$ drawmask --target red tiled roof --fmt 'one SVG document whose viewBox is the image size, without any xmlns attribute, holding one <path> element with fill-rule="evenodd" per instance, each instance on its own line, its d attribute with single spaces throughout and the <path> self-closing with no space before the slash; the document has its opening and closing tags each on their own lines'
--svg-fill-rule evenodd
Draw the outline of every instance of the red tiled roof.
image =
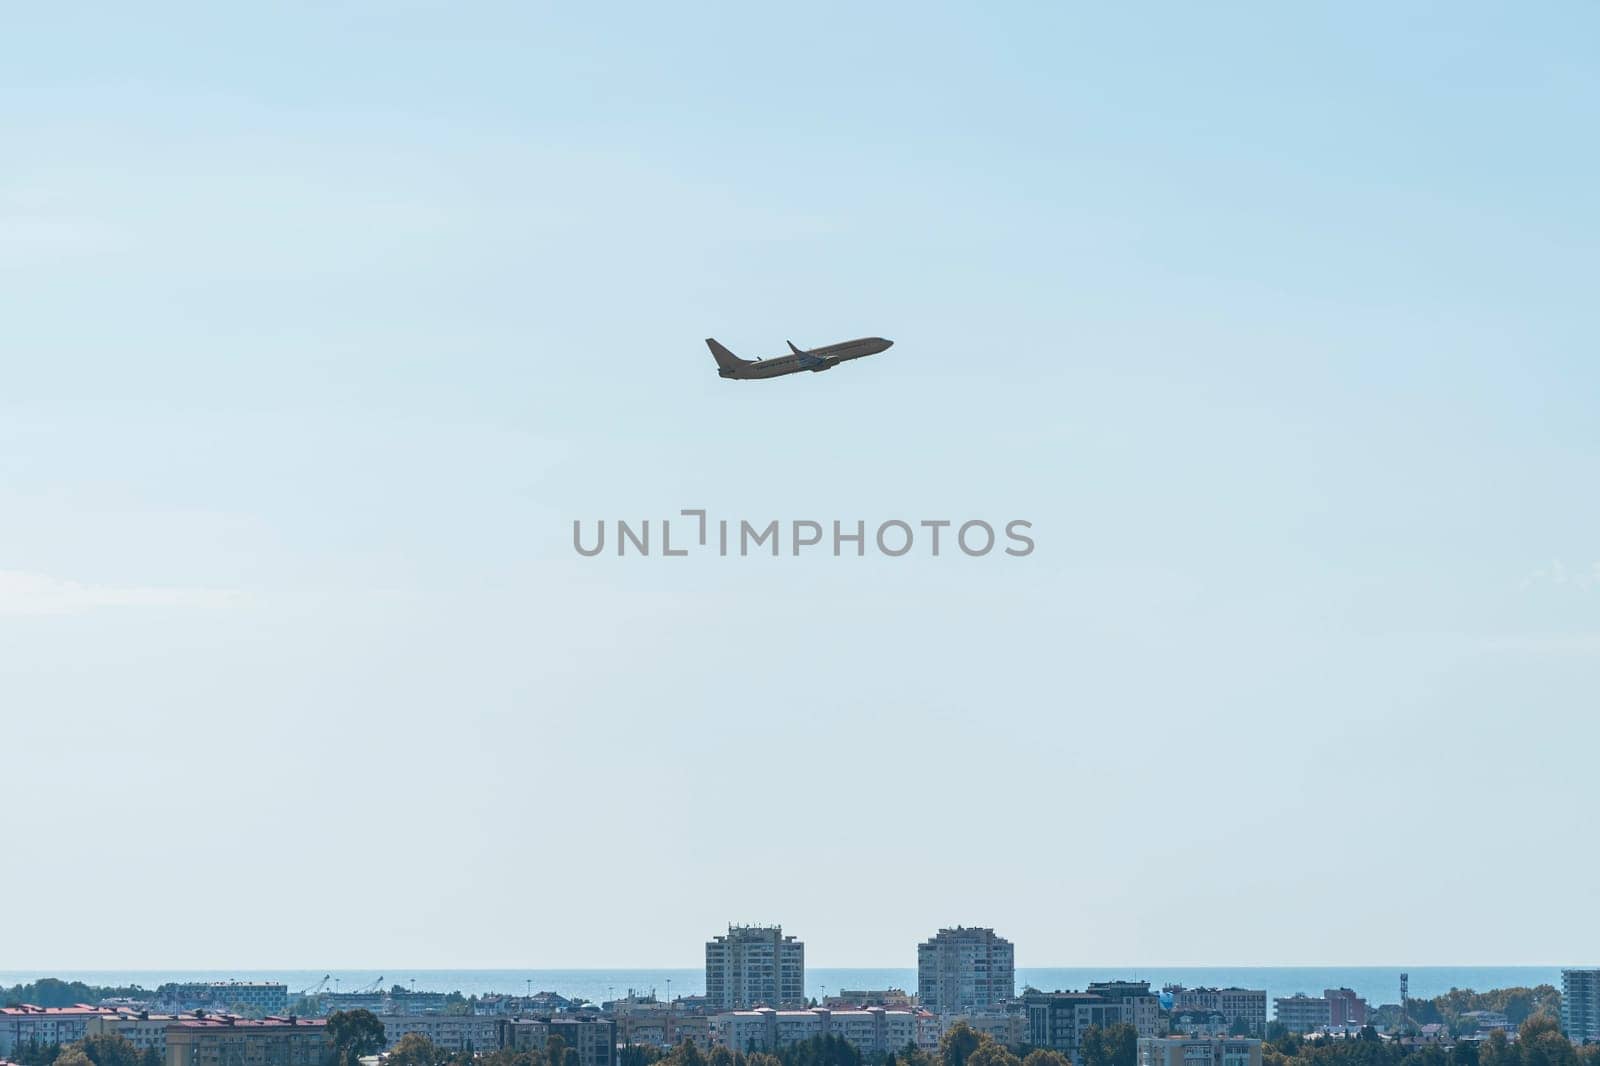
<svg viewBox="0 0 1600 1066">
<path fill-rule="evenodd" d="M 327 1025 L 326 1019 L 316 1018 L 284 1017 L 271 1016 L 262 1019 L 226 1018 L 211 1017 L 186 1019 L 174 1023 L 176 1027 L 198 1029 L 215 1029 L 238 1028 L 254 1029 L 267 1028 L 321 1028 Z"/>
</svg>

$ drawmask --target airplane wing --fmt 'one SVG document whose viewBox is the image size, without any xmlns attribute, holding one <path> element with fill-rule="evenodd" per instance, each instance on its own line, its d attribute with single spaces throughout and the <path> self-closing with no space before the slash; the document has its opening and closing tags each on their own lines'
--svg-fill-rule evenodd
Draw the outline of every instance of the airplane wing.
<svg viewBox="0 0 1600 1066">
<path fill-rule="evenodd" d="M 791 341 L 787 341 L 787 343 L 793 353 L 797 355 L 803 355 L 807 353 L 800 349 Z"/>
</svg>

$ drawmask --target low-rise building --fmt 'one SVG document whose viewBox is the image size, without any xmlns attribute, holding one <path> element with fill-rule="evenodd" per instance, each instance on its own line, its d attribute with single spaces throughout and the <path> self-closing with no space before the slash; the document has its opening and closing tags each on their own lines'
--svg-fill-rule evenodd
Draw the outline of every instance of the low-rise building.
<svg viewBox="0 0 1600 1066">
<path fill-rule="evenodd" d="M 1511 1030 L 1508 1017 L 1504 1012 L 1488 1010 L 1474 1010 L 1461 1013 L 1460 1018 L 1473 1032 L 1487 1033 L 1497 1029 L 1502 1030 Z"/>
<path fill-rule="evenodd" d="M 272 982 L 229 981 L 209 981 L 205 982 L 178 982 L 161 985 L 157 990 L 155 1000 L 163 1009 L 176 1013 L 201 1009 L 209 1011 L 235 1013 L 257 1017 L 282 1016 L 289 1008 L 287 984 Z"/>
<path fill-rule="evenodd" d="M 1160 1004 L 1158 996 L 1153 993 L 1147 981 L 1109 981 L 1105 982 L 1091 982 L 1086 989 L 1088 993 L 1099 996 L 1108 1001 L 1119 1003 L 1125 1007 L 1125 1023 L 1133 1025 L 1140 1037 L 1154 1037 L 1159 1034 L 1160 1016 Z"/>
<path fill-rule="evenodd" d="M 1331 1025 L 1330 1007 L 1327 1000 L 1321 997 L 1311 997 L 1301 992 L 1288 997 L 1277 997 L 1274 1001 L 1274 1019 L 1293 1033 L 1315 1032 Z"/>
<path fill-rule="evenodd" d="M 638 1012 L 620 1013 L 616 1017 L 616 1038 L 621 1046 L 638 1045 L 642 1047 L 676 1047 L 686 1040 L 703 1051 L 710 1047 L 710 1016 L 705 1013 L 688 1013 L 675 1010 L 663 1010 L 653 1013 Z"/>
<path fill-rule="evenodd" d="M 944 1031 L 957 1024 L 964 1024 L 980 1034 L 986 1035 L 1003 1046 L 1016 1047 L 1027 1043 L 1027 1019 L 1023 1013 L 996 1011 L 984 1011 L 959 1014 L 938 1016 L 937 1036 L 932 1042 L 933 1047 L 938 1047 L 938 1037 L 942 1037 Z"/>
<path fill-rule="evenodd" d="M 1322 997 L 1310 997 L 1302 993 L 1274 999 L 1275 1019 L 1293 1033 L 1303 1033 L 1330 1030 L 1359 1029 L 1368 1023 L 1368 1006 L 1366 1000 L 1347 988 L 1325 990 Z"/>
<path fill-rule="evenodd" d="M 822 1005 L 830 1009 L 862 1008 L 876 1006 L 890 1008 L 910 1009 L 913 1005 L 911 996 L 904 990 L 896 988 L 889 989 L 867 990 L 840 989 L 838 993 L 824 998 Z"/>
<path fill-rule="evenodd" d="M 661 1048 L 673 1047 L 687 1040 L 704 1049 L 711 1047 L 710 1016 L 704 1012 L 679 1009 L 675 1003 L 671 1010 L 665 1003 L 646 1001 L 632 1003 L 618 1001 L 608 1013 L 616 1025 L 616 1038 L 622 1046 L 651 1046 Z"/>
<path fill-rule="evenodd" d="M 513 1050 L 534 1049 L 544 1050 L 551 1036 L 560 1037 L 568 1048 L 577 1050 L 581 1066 L 617 1066 L 617 1027 L 614 1019 L 588 1016 L 548 1016 L 540 1018 L 498 1019 L 500 1047 Z"/>
<path fill-rule="evenodd" d="M 198 1019 L 194 1013 L 166 1014 L 119 1009 L 105 1012 L 89 1020 L 86 1027 L 85 1037 L 120 1035 L 140 1051 L 154 1051 L 164 1059 L 166 1051 L 166 1035 L 168 1027 L 176 1022 Z"/>
<path fill-rule="evenodd" d="M 1267 992 L 1263 989 L 1248 989 L 1235 987 L 1221 988 L 1210 987 L 1192 988 L 1171 985 L 1173 1011 L 1196 1009 L 1219 1011 L 1227 1020 L 1229 1029 L 1242 1028 L 1251 1036 L 1264 1036 L 1267 1022 Z"/>
<path fill-rule="evenodd" d="M 356 1010 L 366 1010 L 376 1015 L 382 1015 L 390 1012 L 390 998 L 388 992 L 376 991 L 365 992 L 324 992 L 317 999 L 318 1012 L 324 1016 L 339 1012 L 346 1012 Z"/>
<path fill-rule="evenodd" d="M 61 1045 L 81 1040 L 85 1037 L 89 1020 L 110 1012 L 87 1003 L 64 1007 L 46 1007 L 24 1004 L 16 1006 L 0 1008 L 0 1055 L 12 1054 L 20 1047 Z"/>
<path fill-rule="evenodd" d="M 228 1017 L 205 1017 L 174 1022 L 168 1027 L 166 1035 L 166 1066 L 323 1066 L 328 1047 L 325 1020 L 290 1017 L 272 1017 L 256 1020 Z"/>
<path fill-rule="evenodd" d="M 385 1015 L 418 1015 L 442 1013 L 447 1010 L 449 1003 L 448 994 L 439 992 L 419 992 L 398 988 L 391 990 L 383 1000 L 381 1013 Z M 480 1008 L 474 1013 L 487 1013 Z"/>
<path fill-rule="evenodd" d="M 1366 1025 L 1368 1020 L 1368 1002 L 1349 988 L 1324 989 L 1324 998 L 1328 1001 L 1330 1009 L 1330 1025 L 1336 1027 L 1361 1027 Z"/>
<path fill-rule="evenodd" d="M 1134 1024 L 1135 1004 L 1106 998 L 1098 994 L 1072 991 L 1059 991 L 1051 993 L 1035 992 L 1025 994 L 1023 998 L 1027 1029 L 1027 1044 L 1059 1051 L 1077 1061 L 1081 1060 L 1082 1034 L 1091 1026 L 1105 1027 L 1117 1024 Z"/>
<path fill-rule="evenodd" d="M 543 991 L 527 995 L 512 995 L 490 994 L 478 997 L 476 1013 L 511 1016 L 541 1016 L 569 1010 L 577 1006 L 577 1002 L 551 991 Z"/>
<path fill-rule="evenodd" d="M 1172 1035 L 1185 1036 L 1195 1036 L 1200 1035 L 1219 1036 L 1228 1035 L 1232 1027 L 1226 1015 L 1218 1009 L 1192 1007 L 1188 1008 L 1175 1008 L 1170 1015 L 1169 1030 Z"/>
<path fill-rule="evenodd" d="M 387 1050 L 392 1049 L 404 1036 L 415 1033 L 425 1037 L 438 1047 L 453 1054 L 494 1050 L 500 1048 L 500 1033 L 497 1019 L 491 1016 L 422 1013 L 418 1014 L 385 1015 L 380 1019 L 384 1027 Z"/>
<path fill-rule="evenodd" d="M 712 1043 L 737 1051 L 775 1051 L 821 1036 L 837 1036 L 852 1044 L 865 1058 L 901 1050 L 909 1044 L 919 1044 L 919 1029 L 925 1012 L 877 1007 L 863 1009 L 832 1010 L 825 1008 L 802 1010 L 777 1010 L 770 1008 L 725 1012 L 711 1016 Z"/>
<path fill-rule="evenodd" d="M 1238 1037 L 1210 1037 L 1168 1036 L 1151 1038 L 1139 1038 L 1137 1048 L 1138 1066 L 1262 1066 L 1262 1041 L 1254 1038 Z"/>
</svg>

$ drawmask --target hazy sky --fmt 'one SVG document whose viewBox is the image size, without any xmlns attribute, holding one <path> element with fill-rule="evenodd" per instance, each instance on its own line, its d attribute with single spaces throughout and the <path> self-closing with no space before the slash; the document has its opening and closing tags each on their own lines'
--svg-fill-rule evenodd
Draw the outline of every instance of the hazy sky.
<svg viewBox="0 0 1600 1066">
<path fill-rule="evenodd" d="M 1019 964 L 1564 962 L 1600 957 L 1595 809 L 1600 683 L 1600 417 L 1597 7 L 1578 2 L 1541 5 L 554 5 L 30 5 L 9 13 L 0 55 L 0 792 L 9 816 L 2 888 L 8 966 L 690 966 L 727 921 L 779 921 L 806 940 L 812 965 L 914 965 L 914 944 L 942 924 L 992 924 L 1016 941 Z M 572 520 L 665 518 L 695 506 L 730 519 L 1029 519 L 1038 547 L 1031 557 L 583 559 L 571 549 Z M 748 356 L 880 334 L 895 348 L 829 373 L 753 383 L 718 380 L 703 337 Z"/>
</svg>

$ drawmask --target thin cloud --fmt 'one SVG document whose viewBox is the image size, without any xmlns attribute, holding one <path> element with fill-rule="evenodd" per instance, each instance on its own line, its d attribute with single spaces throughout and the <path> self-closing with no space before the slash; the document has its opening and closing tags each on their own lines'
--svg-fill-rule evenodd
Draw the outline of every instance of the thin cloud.
<svg viewBox="0 0 1600 1066">
<path fill-rule="evenodd" d="M 119 608 L 213 608 L 229 606 L 238 600 L 237 594 L 227 590 L 173 587 L 121 586 L 90 584 L 22 571 L 0 570 L 0 615 L 50 615 Z"/>
<path fill-rule="evenodd" d="M 1483 651 L 1494 653 L 1523 653 L 1569 655 L 1591 655 L 1600 654 L 1600 632 L 1577 632 L 1573 633 L 1527 634 L 1504 634 L 1483 638 L 1478 645 Z"/>
<path fill-rule="evenodd" d="M 1525 590 L 1542 585 L 1568 588 L 1586 593 L 1600 585 L 1600 562 L 1591 563 L 1588 567 L 1568 567 L 1563 560 L 1555 559 L 1547 566 L 1533 571 L 1519 582 L 1519 588 Z"/>
</svg>

